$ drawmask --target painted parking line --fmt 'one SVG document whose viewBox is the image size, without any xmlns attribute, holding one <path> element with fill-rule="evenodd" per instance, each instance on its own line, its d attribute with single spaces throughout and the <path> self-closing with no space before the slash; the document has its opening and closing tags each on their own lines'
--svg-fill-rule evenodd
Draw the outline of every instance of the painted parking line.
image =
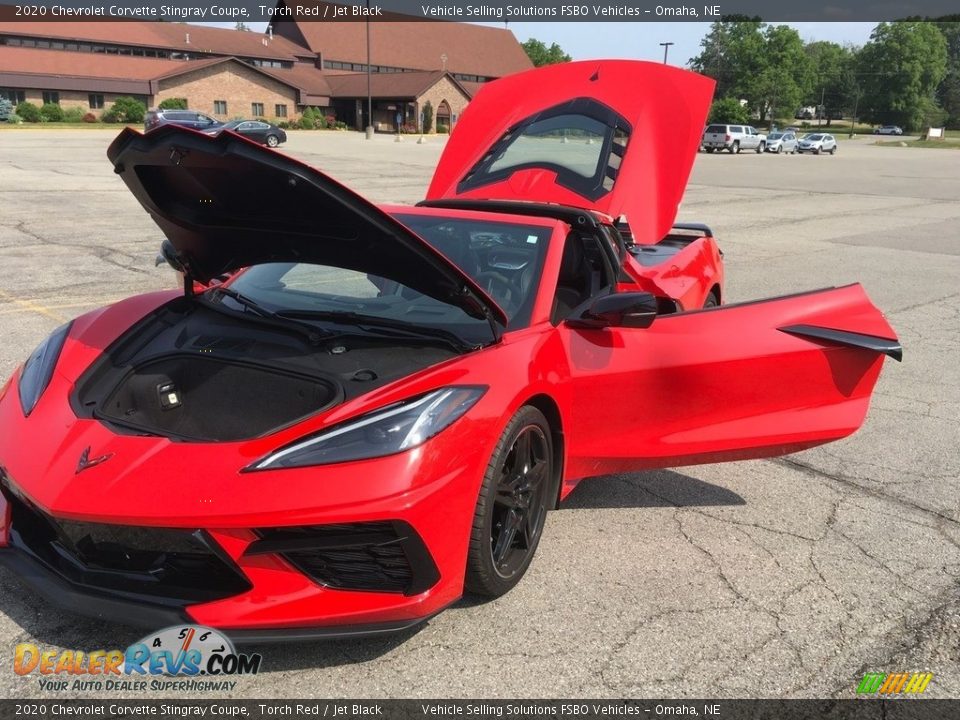
<svg viewBox="0 0 960 720">
<path fill-rule="evenodd" d="M 124 298 L 117 298 L 113 299 L 100 299 L 80 302 L 66 303 L 46 304 L 40 305 L 36 301 L 26 300 L 20 302 L 26 303 L 30 306 L 20 306 L 12 308 L 0 309 L 0 316 L 9 315 L 25 312 L 36 311 L 33 306 L 41 307 L 52 312 L 60 310 L 88 307 L 98 307 L 112 304 Z M 0 300 L 5 298 L 0 290 Z"/>
<path fill-rule="evenodd" d="M 40 314 L 62 323 L 66 322 L 67 318 L 59 314 L 49 307 L 26 299 L 21 299 L 0 289 L 0 301 L 5 301 L 17 306 L 17 309 L 11 312 L 32 312 Z M 8 310 L 4 313 L 8 314 L 12 311 Z"/>
</svg>

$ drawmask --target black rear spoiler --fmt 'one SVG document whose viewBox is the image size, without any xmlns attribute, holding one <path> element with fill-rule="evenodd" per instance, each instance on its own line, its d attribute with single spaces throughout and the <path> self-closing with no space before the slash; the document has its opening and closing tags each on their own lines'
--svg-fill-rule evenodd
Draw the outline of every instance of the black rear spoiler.
<svg viewBox="0 0 960 720">
<path fill-rule="evenodd" d="M 691 240 L 695 239 L 689 237 L 689 233 L 697 233 L 701 237 L 713 237 L 713 232 L 710 227 L 702 223 L 674 223 L 670 232 L 662 239 L 688 238 Z M 616 223 L 616 227 L 620 234 L 624 242 L 628 247 L 634 244 L 633 236 L 628 222 L 620 218 Z"/>
</svg>

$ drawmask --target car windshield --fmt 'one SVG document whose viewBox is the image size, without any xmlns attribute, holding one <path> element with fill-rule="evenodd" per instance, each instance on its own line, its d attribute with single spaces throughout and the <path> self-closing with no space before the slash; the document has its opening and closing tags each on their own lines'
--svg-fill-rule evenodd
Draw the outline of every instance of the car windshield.
<svg viewBox="0 0 960 720">
<path fill-rule="evenodd" d="M 233 129 L 240 125 L 244 121 L 240 120 L 232 120 L 226 123 L 222 126 L 227 129 Z"/>
<path fill-rule="evenodd" d="M 490 337 L 490 327 L 486 321 L 473 318 L 457 307 L 444 303 L 391 280 L 358 271 L 305 263 L 265 263 L 248 269 L 230 284 L 230 289 L 269 312 L 305 318 L 327 316 L 335 322 L 334 314 L 362 316 L 374 324 L 377 319 L 393 326 L 409 325 L 411 329 L 430 328 L 453 334 L 469 345 L 487 343 Z M 508 329 L 523 327 L 529 323 L 551 231 L 548 226 L 415 214 L 401 214 L 396 217 L 459 267 L 489 294 L 505 312 L 509 320 Z M 222 294 L 217 300 L 240 311 L 242 301 Z"/>
<path fill-rule="evenodd" d="M 782 133 L 774 133 L 770 134 L 768 139 L 771 140 L 777 140 L 784 136 L 783 135 Z"/>
<path fill-rule="evenodd" d="M 811 141 L 818 141 L 823 139 L 823 135 L 811 135 L 807 137 L 804 139 Z"/>
</svg>

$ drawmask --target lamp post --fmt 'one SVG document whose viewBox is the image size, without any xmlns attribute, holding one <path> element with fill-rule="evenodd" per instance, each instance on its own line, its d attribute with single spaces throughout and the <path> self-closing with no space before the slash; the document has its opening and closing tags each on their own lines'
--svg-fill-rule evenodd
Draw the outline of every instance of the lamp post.
<svg viewBox="0 0 960 720">
<path fill-rule="evenodd" d="M 662 42 L 658 44 L 664 48 L 664 55 L 663 64 L 667 64 L 668 53 L 669 51 L 669 47 L 673 45 L 673 42 Z"/>
<path fill-rule="evenodd" d="M 370 20 L 366 19 L 366 50 L 367 60 L 366 64 L 367 68 L 367 108 L 366 139 L 373 139 L 372 111 L 371 72 L 371 48 L 370 25 Z M 367 16 L 369 19 L 370 0 L 366 0 Z"/>
</svg>

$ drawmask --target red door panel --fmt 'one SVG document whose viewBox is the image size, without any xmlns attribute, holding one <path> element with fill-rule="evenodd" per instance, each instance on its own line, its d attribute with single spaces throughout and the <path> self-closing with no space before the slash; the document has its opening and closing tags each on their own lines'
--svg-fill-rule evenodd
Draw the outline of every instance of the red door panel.
<svg viewBox="0 0 960 720">
<path fill-rule="evenodd" d="M 899 348 L 892 329 L 858 284 L 845 287 L 701 311 L 659 317 L 650 328 L 589 330 L 560 327 L 568 358 L 573 403 L 569 423 L 567 489 L 579 477 L 614 472 L 781 455 L 841 438 L 861 427 L 885 353 L 896 356 Z"/>
</svg>

